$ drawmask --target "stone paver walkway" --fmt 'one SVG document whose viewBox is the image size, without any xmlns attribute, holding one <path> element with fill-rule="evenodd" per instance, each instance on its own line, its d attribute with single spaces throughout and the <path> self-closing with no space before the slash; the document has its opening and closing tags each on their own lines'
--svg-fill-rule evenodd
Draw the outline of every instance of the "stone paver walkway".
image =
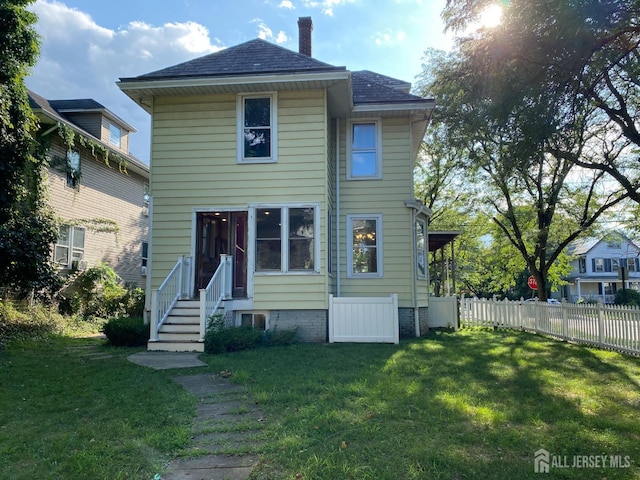
<svg viewBox="0 0 640 480">
<path fill-rule="evenodd" d="M 260 459 L 256 453 L 262 445 L 260 434 L 263 424 L 263 414 L 247 394 L 244 388 L 229 381 L 230 372 L 222 372 L 218 374 L 179 375 L 172 379 L 179 384 L 198 399 L 196 416 L 193 421 L 191 445 L 185 453 L 194 455 L 177 459 L 170 463 L 166 472 L 161 476 L 162 480 L 247 480 Z M 132 363 L 155 369 L 189 368 L 208 365 L 198 359 L 198 353 L 140 352 L 127 357 Z"/>
<path fill-rule="evenodd" d="M 243 480 L 248 479 L 252 471 L 259 464 L 259 456 L 255 453 L 263 444 L 259 438 L 263 420 L 262 411 L 250 400 L 242 386 L 236 385 L 220 375 L 200 374 L 174 377 L 175 381 L 198 399 L 197 413 L 194 419 L 192 443 L 190 449 L 198 456 L 178 459 L 169 465 L 168 472 L 162 476 L 163 480 Z"/>
</svg>

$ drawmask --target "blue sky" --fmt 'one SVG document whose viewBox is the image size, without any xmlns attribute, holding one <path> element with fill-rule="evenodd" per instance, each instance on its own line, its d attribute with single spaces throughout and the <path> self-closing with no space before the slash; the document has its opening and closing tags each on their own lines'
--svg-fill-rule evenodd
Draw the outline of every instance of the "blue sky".
<svg viewBox="0 0 640 480">
<path fill-rule="evenodd" d="M 445 0 L 161 0 L 152 1 L 38 0 L 29 8 L 39 16 L 36 29 L 42 38 L 40 59 L 26 82 L 28 87 L 47 99 L 94 98 L 137 129 L 131 140 L 130 151 L 144 163 L 149 163 L 149 116 L 118 89 L 115 83 L 119 77 L 132 77 L 194 58 L 259 37 L 296 51 L 298 47 L 297 17 L 311 16 L 313 20 L 313 57 L 352 70 L 367 69 L 413 83 L 420 72 L 422 55 L 427 48 L 450 49 L 452 41 L 450 36 L 445 36 L 440 16 Z"/>
</svg>

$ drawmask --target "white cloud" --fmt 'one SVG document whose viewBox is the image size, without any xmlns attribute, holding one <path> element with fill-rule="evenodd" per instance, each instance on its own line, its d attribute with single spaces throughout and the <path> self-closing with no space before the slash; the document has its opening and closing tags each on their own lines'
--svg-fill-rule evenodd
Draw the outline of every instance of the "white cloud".
<svg viewBox="0 0 640 480">
<path fill-rule="evenodd" d="M 258 23 L 258 33 L 257 31 L 258 38 L 265 40 L 270 40 L 274 41 L 279 44 L 287 42 L 288 38 L 284 31 L 281 31 L 276 34 L 260 19 L 255 19 L 252 23 Z"/>
<path fill-rule="evenodd" d="M 282 0 L 280 4 L 279 3 L 279 8 L 294 9 L 296 8 L 290 0 Z"/>
<path fill-rule="evenodd" d="M 333 16 L 334 12 L 334 8 L 338 6 L 350 3 L 354 3 L 358 0 L 303 0 L 304 6 L 308 8 L 320 8 L 323 14 L 329 16 Z"/>
<path fill-rule="evenodd" d="M 137 128 L 138 132 L 132 136 L 131 149 L 133 154 L 148 163 L 149 116 L 118 89 L 115 82 L 121 77 L 132 77 L 166 67 L 222 49 L 219 40 L 212 41 L 206 28 L 196 22 L 168 23 L 161 26 L 153 26 L 143 22 L 132 22 L 115 31 L 98 25 L 88 14 L 54 0 L 37 0 L 31 7 L 39 19 L 35 28 L 41 36 L 41 57 L 26 82 L 28 87 L 48 99 L 93 98 Z"/>
<path fill-rule="evenodd" d="M 389 46 L 398 44 L 403 42 L 406 38 L 406 33 L 403 31 L 399 31 L 395 32 L 388 30 L 384 32 L 377 32 L 374 36 L 374 40 L 376 45 L 383 46 Z"/>
</svg>

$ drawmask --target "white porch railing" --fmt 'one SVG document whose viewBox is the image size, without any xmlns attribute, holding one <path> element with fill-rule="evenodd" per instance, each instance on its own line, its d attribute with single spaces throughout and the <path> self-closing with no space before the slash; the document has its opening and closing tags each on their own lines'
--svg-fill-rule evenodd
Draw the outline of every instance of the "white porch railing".
<svg viewBox="0 0 640 480">
<path fill-rule="evenodd" d="M 640 351 L 640 308 L 623 306 L 596 304 L 598 305 L 564 303 L 560 305 L 540 302 L 502 301 L 462 297 L 460 304 L 460 322 L 462 327 L 486 327 L 519 329 L 547 335 L 569 341 L 577 342 L 638 355 Z"/>
<path fill-rule="evenodd" d="M 158 341 L 158 333 L 160 328 L 176 303 L 180 299 L 188 297 L 191 290 L 192 268 L 192 261 L 191 257 L 185 256 L 180 256 L 176 264 L 158 289 L 152 291 L 151 310 L 150 341 Z"/>
<path fill-rule="evenodd" d="M 215 315 L 223 300 L 232 299 L 232 287 L 233 257 L 228 255 L 221 255 L 220 264 L 206 288 L 200 290 L 200 341 L 203 342 L 206 330 L 207 330 L 211 316 Z"/>
</svg>

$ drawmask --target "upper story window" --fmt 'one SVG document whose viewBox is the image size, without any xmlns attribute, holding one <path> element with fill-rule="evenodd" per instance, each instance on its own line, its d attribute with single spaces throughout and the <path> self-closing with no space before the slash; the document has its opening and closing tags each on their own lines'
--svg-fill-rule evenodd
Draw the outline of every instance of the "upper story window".
<svg viewBox="0 0 640 480">
<path fill-rule="evenodd" d="M 382 249 L 382 215 L 378 214 L 372 215 L 347 215 L 348 269 L 347 273 L 349 277 L 373 277 L 378 278 L 383 276 Z"/>
<path fill-rule="evenodd" d="M 276 154 L 277 150 L 277 98 L 276 93 L 265 95 L 238 95 L 238 163 L 277 162 Z"/>
<path fill-rule="evenodd" d="M 586 258 L 584 257 L 580 257 L 578 260 L 579 269 L 579 273 L 586 273 Z"/>
<path fill-rule="evenodd" d="M 626 259 L 627 267 L 628 272 L 636 272 L 638 271 L 639 263 L 640 263 L 638 257 L 631 257 Z"/>
<path fill-rule="evenodd" d="M 256 209 L 256 272 L 318 272 L 316 259 L 319 247 L 319 239 L 316 233 L 317 217 L 317 208 L 308 206 L 285 206 L 287 207 L 260 208 Z"/>
<path fill-rule="evenodd" d="M 121 149 L 121 142 L 122 132 L 121 128 L 111 122 L 109 125 L 109 140 L 110 144 L 115 146 Z"/>
<path fill-rule="evenodd" d="M 67 174 L 67 186 L 72 188 L 76 188 L 79 186 L 80 178 L 80 155 L 78 151 L 73 150 L 67 152 L 66 156 L 67 166 L 66 170 Z"/>
<path fill-rule="evenodd" d="M 347 152 L 348 165 L 347 178 L 351 180 L 365 179 L 378 179 L 382 178 L 382 149 L 380 120 L 369 120 L 362 122 L 350 122 L 348 127 Z"/>
<path fill-rule="evenodd" d="M 54 262 L 65 268 L 73 268 L 74 262 L 78 262 L 84 259 L 85 229 L 81 227 L 64 225 L 59 228 L 58 238 L 54 247 Z"/>
</svg>

